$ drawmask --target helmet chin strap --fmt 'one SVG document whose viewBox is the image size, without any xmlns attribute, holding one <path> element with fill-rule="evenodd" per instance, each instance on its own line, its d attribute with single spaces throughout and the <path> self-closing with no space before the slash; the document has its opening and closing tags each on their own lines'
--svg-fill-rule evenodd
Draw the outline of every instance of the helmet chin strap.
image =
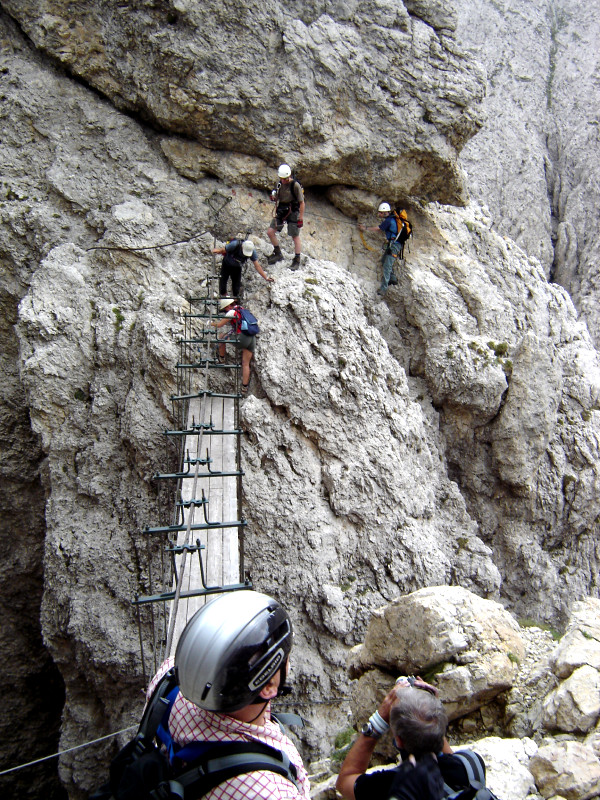
<svg viewBox="0 0 600 800">
<path fill-rule="evenodd" d="M 287 696 L 293 693 L 293 687 L 286 684 L 288 665 L 288 659 L 286 659 L 279 669 L 280 675 L 280 681 L 277 693 L 273 699 L 277 697 Z M 264 709 L 269 700 L 268 700 L 263 703 L 263 698 L 258 697 L 255 701 L 248 705 L 262 705 L 261 711 L 259 713 L 254 719 L 258 718 Z"/>
<path fill-rule="evenodd" d="M 257 720 L 263 713 L 266 707 L 269 702 L 269 699 L 268 699 L 261 703 L 260 704 L 260 709 L 258 713 L 255 717 L 248 721 L 249 724 L 251 724 Z M 257 703 L 253 703 L 249 705 L 257 705 Z"/>
<path fill-rule="evenodd" d="M 288 669 L 289 659 L 286 658 L 284 662 L 280 668 L 280 681 L 277 694 L 277 697 L 287 696 L 293 693 L 293 687 L 286 685 L 287 675 Z"/>
</svg>

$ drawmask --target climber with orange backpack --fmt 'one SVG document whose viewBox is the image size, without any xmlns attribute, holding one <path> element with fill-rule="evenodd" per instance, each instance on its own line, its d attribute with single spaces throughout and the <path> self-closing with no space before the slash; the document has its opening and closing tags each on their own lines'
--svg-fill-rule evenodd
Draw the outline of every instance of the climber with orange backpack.
<svg viewBox="0 0 600 800">
<path fill-rule="evenodd" d="M 358 225 L 360 231 L 382 231 L 386 239 L 383 249 L 382 265 L 383 273 L 381 285 L 377 293 L 383 296 L 387 292 L 388 286 L 398 284 L 398 279 L 394 271 L 394 261 L 399 258 L 403 258 L 404 246 L 412 231 L 412 227 L 404 210 L 399 213 L 392 209 L 389 203 L 383 201 L 378 207 L 378 215 L 382 221 L 378 226 L 370 226 Z"/>
</svg>

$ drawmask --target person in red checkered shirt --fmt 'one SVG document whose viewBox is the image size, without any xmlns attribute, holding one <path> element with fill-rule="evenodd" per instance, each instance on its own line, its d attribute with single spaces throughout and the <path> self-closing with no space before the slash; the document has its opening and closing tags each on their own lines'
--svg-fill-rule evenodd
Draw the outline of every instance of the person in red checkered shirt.
<svg viewBox="0 0 600 800">
<path fill-rule="evenodd" d="M 296 747 L 271 717 L 270 704 L 285 682 L 292 641 L 292 628 L 288 614 L 276 600 L 258 592 L 243 590 L 222 595 L 206 604 L 188 623 L 179 640 L 174 658 L 164 662 L 148 688 L 148 699 L 160 680 L 174 664 L 177 671 L 180 690 L 169 714 L 168 727 L 175 744 L 182 747 L 193 742 L 262 742 L 284 753 L 295 767 L 296 782 L 269 770 L 258 770 L 229 778 L 204 795 L 207 800 L 304 800 L 310 796 L 308 776 Z"/>
</svg>

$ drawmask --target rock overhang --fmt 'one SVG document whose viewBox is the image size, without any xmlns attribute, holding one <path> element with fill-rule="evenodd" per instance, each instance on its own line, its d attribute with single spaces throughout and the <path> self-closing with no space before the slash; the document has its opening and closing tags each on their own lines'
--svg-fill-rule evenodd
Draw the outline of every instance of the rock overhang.
<svg viewBox="0 0 600 800">
<path fill-rule="evenodd" d="M 4 6 L 38 47 L 59 60 L 70 72 L 109 98 L 116 105 L 162 130 L 216 152 L 263 162 L 273 171 L 279 162 L 289 161 L 307 186 L 328 186 L 340 184 L 383 195 L 462 205 L 468 200 L 457 158 L 461 148 L 482 124 L 480 105 L 485 93 L 485 74 L 475 61 L 460 50 L 454 38 L 452 16 L 440 3 L 366 3 L 351 9 L 304 7 L 301 12 L 275 1 L 248 4 L 243 14 L 225 5 L 173 3 L 168 9 L 134 3 L 119 7 L 78 5 L 79 22 L 74 23 L 68 6 L 62 3 L 7 0 Z M 264 169 L 260 165 L 251 179 L 252 185 L 264 184 Z"/>
</svg>

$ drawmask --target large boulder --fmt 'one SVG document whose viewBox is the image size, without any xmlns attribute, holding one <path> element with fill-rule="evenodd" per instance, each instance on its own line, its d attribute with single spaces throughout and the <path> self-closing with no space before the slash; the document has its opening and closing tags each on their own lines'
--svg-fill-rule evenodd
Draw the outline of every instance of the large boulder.
<svg viewBox="0 0 600 800">
<path fill-rule="evenodd" d="M 486 767 L 486 785 L 499 798 L 514 798 L 514 800 L 523 800 L 535 792 L 535 782 L 529 767 L 530 760 L 538 751 L 538 745 L 530 738 L 516 739 L 517 738 L 505 739 L 495 736 L 490 736 L 469 744 L 469 747 L 483 757 Z"/>
<path fill-rule="evenodd" d="M 545 743 L 532 758 L 529 764 L 529 768 L 534 777 L 538 791 L 544 798 L 551 798 L 557 795 L 569 800 L 587 800 L 600 794 L 600 762 L 591 749 L 577 741 Z"/>
<path fill-rule="evenodd" d="M 512 686 L 519 662 L 523 659 L 525 651 L 518 624 L 504 608 L 495 602 L 483 599 L 464 589 L 454 586 L 439 586 L 420 590 L 401 597 L 384 607 L 375 611 L 367 628 L 364 644 L 353 653 L 352 670 L 358 674 L 375 667 L 389 674 L 420 674 L 438 687 L 450 720 L 467 714 Z M 362 685 L 356 694 L 364 694 L 364 683 L 369 679 L 364 675 Z M 365 713 L 361 707 L 358 717 Z"/>
<path fill-rule="evenodd" d="M 575 670 L 584 665 L 588 665 L 596 670 L 600 670 L 600 599 L 591 597 L 573 605 L 566 631 L 553 655 L 552 662 L 553 672 L 560 678 L 566 678 Z"/>
<path fill-rule="evenodd" d="M 595 725 L 600 715 L 600 672 L 588 666 L 582 666 L 576 670 L 554 690 L 547 696 L 544 702 L 544 726 L 549 730 L 559 730 L 574 733 L 586 733 Z"/>
</svg>

